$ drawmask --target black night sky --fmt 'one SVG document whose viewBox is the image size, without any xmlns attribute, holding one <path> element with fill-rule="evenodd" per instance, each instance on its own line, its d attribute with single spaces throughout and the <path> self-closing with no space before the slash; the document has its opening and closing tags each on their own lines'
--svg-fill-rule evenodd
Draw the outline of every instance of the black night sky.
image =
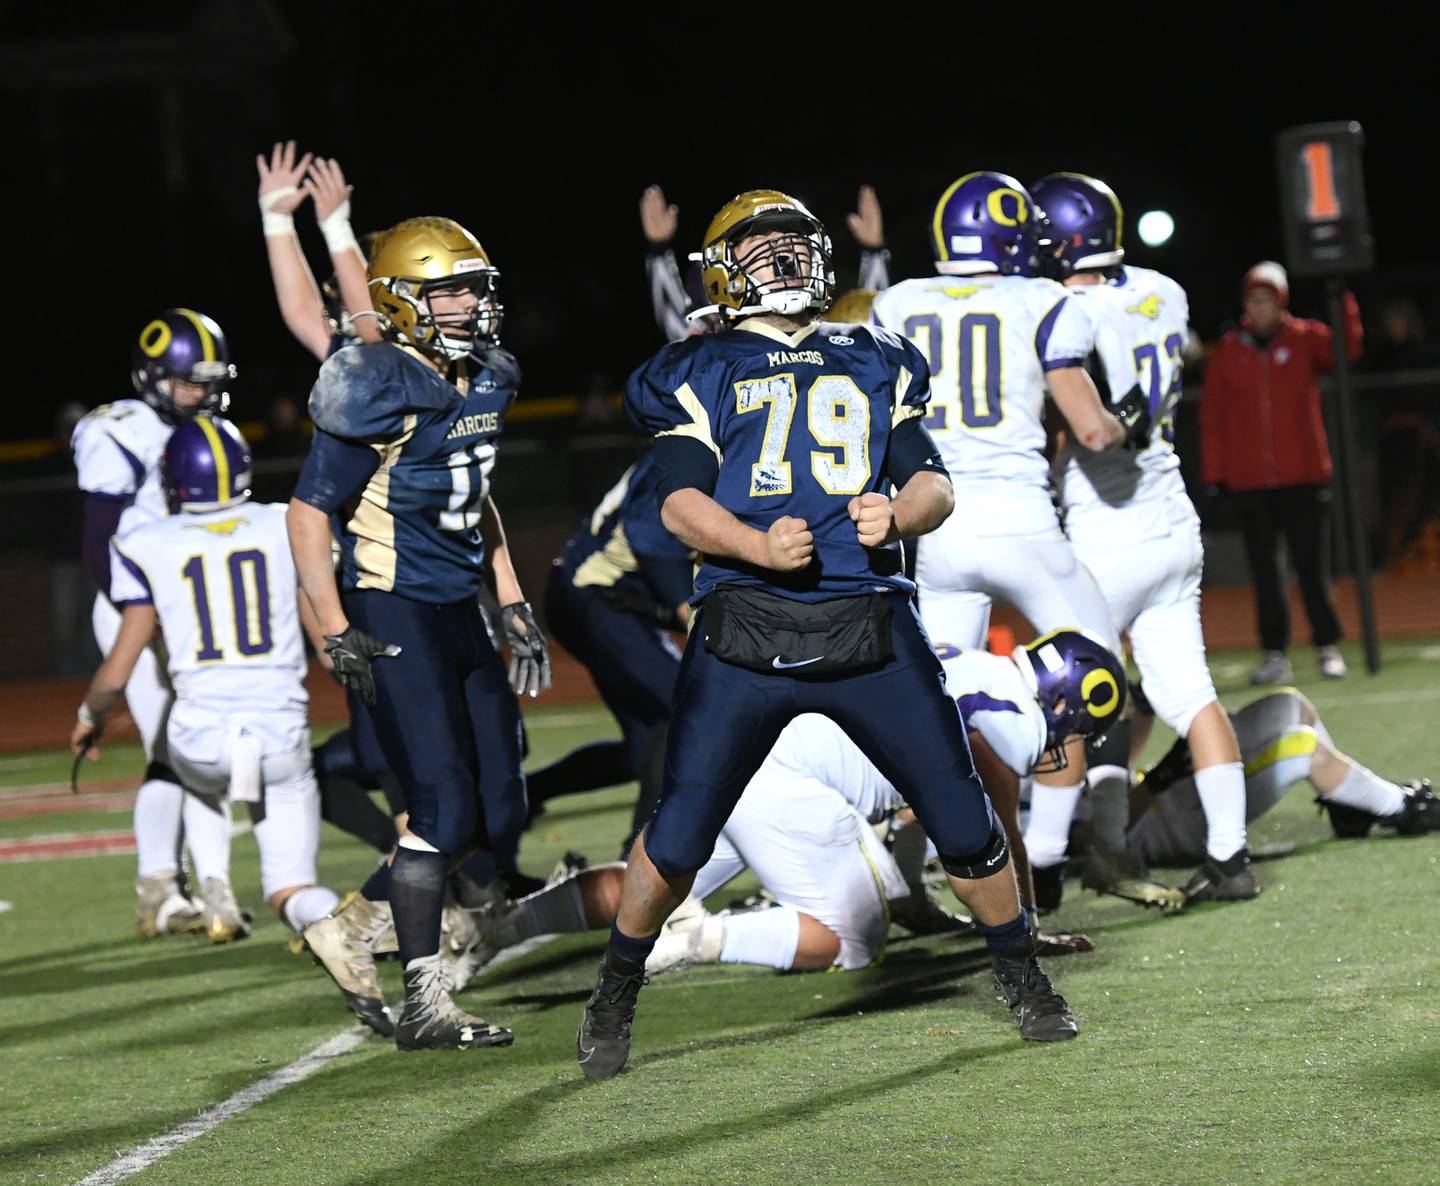
<svg viewBox="0 0 1440 1186">
<path fill-rule="evenodd" d="M 1208 46 L 1180 27 L 1204 22 L 1199 11 L 1176 15 L 1177 28 L 1109 44 L 1115 19 L 1096 11 L 1075 31 L 1034 9 L 1030 26 L 971 27 L 959 8 L 697 7 L 682 26 L 676 10 L 537 8 L 542 27 L 466 6 L 215 2 L 115 7 L 108 16 L 0 4 L 0 61 L 8 119 L 6 356 L 11 362 L 6 439 L 45 435 L 61 402 L 95 404 L 127 394 L 132 336 L 159 308 L 182 303 L 210 312 L 226 328 L 242 378 L 233 390 L 239 418 L 259 417 L 274 394 L 305 395 L 314 364 L 283 330 L 271 291 L 255 202 L 254 155 L 281 137 L 340 160 L 354 186 L 354 228 L 362 233 L 417 214 L 448 214 L 475 231 L 503 272 L 507 341 L 527 371 L 523 396 L 573 393 L 603 377 L 613 387 L 659 343 L 644 288 L 637 197 L 654 181 L 681 207 L 680 248 L 694 249 L 712 211 L 738 190 L 768 185 L 801 195 L 832 229 L 842 288 L 853 282 L 857 251 L 843 224 L 861 182 L 879 188 L 897 278 L 929 270 L 925 225 L 935 197 L 952 178 L 976 168 L 1000 168 L 1026 181 L 1055 169 L 1077 169 L 1109 180 L 1133 218 L 1154 207 L 1175 215 L 1177 237 L 1157 252 L 1128 237 L 1132 260 L 1170 272 L 1190 290 L 1194 325 L 1209 340 L 1232 315 L 1243 268 L 1281 250 L 1273 135 L 1288 125 L 1354 117 L 1362 122 L 1378 271 L 1355 282 L 1363 300 L 1396 292 L 1414 297 L 1435 322 L 1440 238 L 1417 190 L 1419 148 L 1430 138 L 1431 68 L 1359 48 L 1241 25 Z M 297 220 L 312 262 L 325 258 L 307 206 Z M 1297 284 L 1296 307 L 1319 314 L 1319 289 Z"/>
</svg>

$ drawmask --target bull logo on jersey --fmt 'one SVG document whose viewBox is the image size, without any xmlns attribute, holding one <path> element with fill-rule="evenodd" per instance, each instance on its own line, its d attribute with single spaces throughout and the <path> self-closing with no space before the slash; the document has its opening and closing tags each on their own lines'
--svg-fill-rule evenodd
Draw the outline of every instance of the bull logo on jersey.
<svg viewBox="0 0 1440 1186">
<path fill-rule="evenodd" d="M 207 531 L 218 536 L 230 536 L 248 521 L 243 518 L 233 518 L 211 523 L 186 524 L 186 529 L 192 530 L 197 529 Z"/>
<path fill-rule="evenodd" d="M 1125 312 L 1144 316 L 1153 321 L 1158 319 L 1163 305 L 1163 299 L 1156 294 L 1151 294 L 1136 304 L 1126 308 Z"/>
</svg>

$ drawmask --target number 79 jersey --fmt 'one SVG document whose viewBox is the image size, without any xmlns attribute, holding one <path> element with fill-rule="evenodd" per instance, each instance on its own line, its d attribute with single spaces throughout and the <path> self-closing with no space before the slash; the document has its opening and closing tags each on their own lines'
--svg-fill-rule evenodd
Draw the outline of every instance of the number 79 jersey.
<svg viewBox="0 0 1440 1186">
<path fill-rule="evenodd" d="M 111 543 L 111 599 L 120 608 L 132 603 L 154 604 L 164 638 L 168 669 L 179 700 L 221 711 L 275 712 L 306 707 L 307 695 L 302 683 L 306 668 L 300 632 L 296 573 L 288 542 L 284 504 L 245 504 L 203 513 L 184 512 L 140 527 Z"/>
<path fill-rule="evenodd" d="M 727 332 L 693 337 L 665 347 L 630 377 L 626 409 L 637 424 L 654 435 L 687 437 L 709 448 L 719 466 L 714 489 L 704 491 L 747 525 L 763 531 L 782 516 L 804 519 L 814 536 L 815 559 L 793 575 L 755 569 L 727 558 L 707 556 L 695 578 L 697 602 L 719 584 L 754 584 L 795 600 L 818 601 L 893 588 L 911 592 L 898 543 L 882 548 L 863 548 L 847 511 L 851 498 L 866 492 L 890 493 L 889 444 L 893 427 L 924 417 L 928 395 L 928 368 L 912 344 L 881 328 L 818 323 L 790 335 L 750 320 Z"/>
<path fill-rule="evenodd" d="M 904 281 L 878 294 L 873 307 L 875 321 L 911 339 L 926 356 L 931 376 L 932 399 L 927 424 L 955 483 L 1006 481 L 1046 488 L 1048 483 L 1043 414 L 1048 370 L 1083 365 L 1095 346 L 1093 322 L 1072 305 L 1066 289 L 1047 278 L 935 276 Z"/>
</svg>

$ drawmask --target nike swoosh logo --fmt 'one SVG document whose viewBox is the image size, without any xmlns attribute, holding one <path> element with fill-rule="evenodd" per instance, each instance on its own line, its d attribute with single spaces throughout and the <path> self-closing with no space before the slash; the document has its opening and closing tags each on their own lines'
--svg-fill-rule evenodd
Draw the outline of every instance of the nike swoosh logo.
<svg viewBox="0 0 1440 1186">
<path fill-rule="evenodd" d="M 819 661 L 825 657 L 821 656 L 801 661 L 793 662 L 783 662 L 778 655 L 773 658 L 772 663 L 773 668 L 780 670 L 802 667 Z"/>
</svg>

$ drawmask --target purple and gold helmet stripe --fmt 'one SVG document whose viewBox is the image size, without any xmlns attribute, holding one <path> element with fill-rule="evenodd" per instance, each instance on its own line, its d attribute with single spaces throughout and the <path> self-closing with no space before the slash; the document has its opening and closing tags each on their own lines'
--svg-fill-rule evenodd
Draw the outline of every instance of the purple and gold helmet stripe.
<svg viewBox="0 0 1440 1186">
<path fill-rule="evenodd" d="M 224 444 L 213 422 L 209 418 L 201 416 L 195 421 L 205 436 L 214 459 L 216 476 L 216 501 L 225 502 L 233 497 L 229 460 Z"/>
<path fill-rule="evenodd" d="M 201 343 L 203 354 L 203 362 L 217 362 L 217 354 L 214 339 L 202 316 L 186 308 L 178 308 L 174 311 L 186 318 L 195 328 Z"/>
</svg>

